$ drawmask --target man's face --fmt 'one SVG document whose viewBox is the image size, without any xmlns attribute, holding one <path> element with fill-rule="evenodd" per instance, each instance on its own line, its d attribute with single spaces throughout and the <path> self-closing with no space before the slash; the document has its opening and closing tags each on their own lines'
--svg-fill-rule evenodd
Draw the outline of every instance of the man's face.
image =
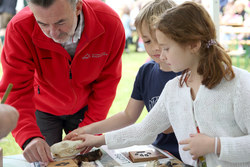
<svg viewBox="0 0 250 167">
<path fill-rule="evenodd" d="M 47 8 L 46 8 L 30 3 L 29 6 L 34 15 L 35 18 L 38 24 L 45 35 L 53 40 L 58 43 L 62 43 L 66 42 L 69 38 L 73 36 L 77 25 L 77 18 L 80 13 L 82 9 L 82 3 L 83 2 L 79 1 L 74 9 L 68 0 L 55 0 L 55 1 L 52 5 Z"/>
</svg>

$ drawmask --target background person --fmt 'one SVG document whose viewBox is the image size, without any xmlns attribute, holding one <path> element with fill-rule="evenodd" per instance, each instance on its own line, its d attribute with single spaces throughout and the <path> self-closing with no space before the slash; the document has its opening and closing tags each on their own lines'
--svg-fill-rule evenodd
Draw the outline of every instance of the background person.
<svg viewBox="0 0 250 167">
<path fill-rule="evenodd" d="M 1 0 L 0 3 L 0 28 L 6 28 L 8 23 L 11 19 L 16 13 L 16 8 L 17 0 Z"/>
<path fill-rule="evenodd" d="M 132 41 L 132 31 L 131 26 L 130 11 L 129 7 L 127 5 L 123 5 L 122 7 L 121 14 L 121 20 L 123 24 L 125 31 L 126 41 L 125 46 L 125 50 L 128 54 L 129 53 L 129 49 L 128 47 L 130 43 L 131 45 Z"/>
<path fill-rule="evenodd" d="M 16 8 L 17 0 L 0 0 L 0 36 L 3 43 L 4 40 L 5 30 L 7 26 L 7 25 L 12 18 L 16 13 Z"/>
<path fill-rule="evenodd" d="M 7 136 L 11 130 L 13 130 L 16 126 L 18 119 L 19 115 L 16 109 L 15 108 L 5 104 L 0 104 L 0 139 Z"/>
</svg>

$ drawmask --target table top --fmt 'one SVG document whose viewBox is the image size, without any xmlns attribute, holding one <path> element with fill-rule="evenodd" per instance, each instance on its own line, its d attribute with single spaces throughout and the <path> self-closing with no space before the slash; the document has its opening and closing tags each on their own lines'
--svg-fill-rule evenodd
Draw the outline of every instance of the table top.
<svg viewBox="0 0 250 167">
<path fill-rule="evenodd" d="M 142 145 L 140 146 L 134 146 L 121 149 L 118 149 L 110 150 L 105 146 L 100 147 L 103 153 L 101 160 L 98 160 L 94 162 L 97 167 L 108 167 L 106 166 L 115 167 L 121 166 L 126 167 L 145 167 L 147 163 L 148 162 L 144 162 L 132 163 L 131 161 L 128 157 L 128 152 L 130 151 L 151 150 L 156 150 L 158 153 L 163 155 L 159 160 L 160 163 L 166 163 L 171 159 L 176 159 L 168 153 L 155 147 L 151 145 Z M 43 166 L 38 163 L 28 163 L 23 156 L 24 155 L 18 154 L 19 155 L 4 156 L 3 159 L 3 167 L 41 167 Z"/>
<path fill-rule="evenodd" d="M 17 154 L 19 155 L 4 156 L 3 159 L 3 167 L 15 167 L 19 166 L 22 167 L 20 166 L 25 167 L 31 167 L 31 164 L 26 161 L 22 154 Z"/>
</svg>

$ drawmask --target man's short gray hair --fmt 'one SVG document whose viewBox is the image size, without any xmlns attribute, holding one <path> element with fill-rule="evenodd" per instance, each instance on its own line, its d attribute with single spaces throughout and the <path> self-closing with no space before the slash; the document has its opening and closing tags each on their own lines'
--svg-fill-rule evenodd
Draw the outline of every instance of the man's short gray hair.
<svg viewBox="0 0 250 167">
<path fill-rule="evenodd" d="M 56 0 L 27 0 L 28 3 L 31 3 L 42 7 L 47 8 L 51 6 Z M 76 5 L 79 0 L 68 0 L 72 6 L 74 9 Z"/>
</svg>

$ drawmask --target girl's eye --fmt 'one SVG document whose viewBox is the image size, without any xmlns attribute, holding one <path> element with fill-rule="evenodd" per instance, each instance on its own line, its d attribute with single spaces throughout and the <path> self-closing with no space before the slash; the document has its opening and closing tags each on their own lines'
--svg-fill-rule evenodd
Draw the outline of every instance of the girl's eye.
<svg viewBox="0 0 250 167">
<path fill-rule="evenodd" d="M 170 49 L 168 48 L 163 48 L 164 51 L 168 51 Z"/>
<path fill-rule="evenodd" d="M 145 44 L 149 44 L 151 41 L 149 39 L 148 41 L 144 41 Z"/>
</svg>

